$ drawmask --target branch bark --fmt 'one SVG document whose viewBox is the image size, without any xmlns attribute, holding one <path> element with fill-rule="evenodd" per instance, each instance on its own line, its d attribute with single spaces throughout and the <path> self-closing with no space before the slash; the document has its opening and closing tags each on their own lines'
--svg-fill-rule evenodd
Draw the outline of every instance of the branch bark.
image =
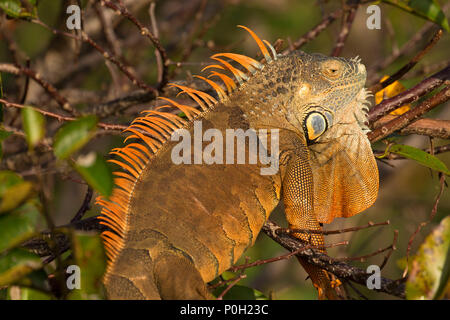
<svg viewBox="0 0 450 320">
<path fill-rule="evenodd" d="M 298 253 L 299 256 L 309 263 L 324 269 L 340 278 L 366 286 L 368 277 L 372 274 L 367 273 L 362 269 L 340 261 L 338 261 L 314 249 L 308 249 Z M 281 229 L 278 225 L 268 220 L 263 227 L 263 232 L 286 249 L 292 252 L 301 249 L 305 244 L 298 240 L 286 234 L 278 234 L 277 230 Z M 382 292 L 404 299 L 405 297 L 405 290 L 404 279 L 394 280 L 382 277 L 380 289 L 374 289 L 377 291 Z"/>
<path fill-rule="evenodd" d="M 412 88 L 401 93 L 389 99 L 384 100 L 380 103 L 371 108 L 368 114 L 368 118 L 369 124 L 373 124 L 377 120 L 401 106 L 405 104 L 411 103 L 416 101 L 422 96 L 430 92 L 445 83 L 450 85 L 450 65 L 424 80 Z"/>
<path fill-rule="evenodd" d="M 450 85 L 443 88 L 440 92 L 404 114 L 396 118 L 368 133 L 368 138 L 372 143 L 382 139 L 386 137 L 395 131 L 402 129 L 407 126 L 411 123 L 415 121 L 424 114 L 429 111 L 433 108 L 445 102 L 450 99 Z"/>
</svg>

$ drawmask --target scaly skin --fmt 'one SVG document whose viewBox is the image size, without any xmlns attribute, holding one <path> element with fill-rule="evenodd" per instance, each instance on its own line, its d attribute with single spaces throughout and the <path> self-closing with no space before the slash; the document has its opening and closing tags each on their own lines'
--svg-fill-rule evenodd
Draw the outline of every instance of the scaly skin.
<svg viewBox="0 0 450 320">
<path fill-rule="evenodd" d="M 355 59 L 332 58 L 316 54 L 311 55 L 298 51 L 266 64 L 233 92 L 197 116 L 195 120 L 201 121 L 204 133 L 209 128 L 219 129 L 225 138 L 225 129 L 279 129 L 279 171 L 273 175 L 261 175 L 260 170 L 265 164 L 174 164 L 170 154 L 179 141 L 166 141 L 140 168 L 126 188 L 128 197 L 121 206 L 123 214 L 117 223 L 121 238 L 106 235 L 113 239 L 104 244 L 113 252 L 105 281 L 108 297 L 114 299 L 197 299 L 212 298 L 205 285 L 235 263 L 248 247 L 253 245 L 263 225 L 279 202 L 283 202 L 289 227 L 297 229 L 321 230 L 320 223 L 328 223 L 336 217 L 352 216 L 370 206 L 375 200 L 378 188 L 378 170 L 365 133 L 365 67 Z M 326 271 L 300 260 L 319 292 L 319 298 L 337 299 Z M 319 247 L 324 245 L 323 234 L 299 234 L 295 237 Z M 320 113 L 327 122 L 328 128 L 305 121 L 314 112 Z M 193 120 L 183 125 L 191 134 L 193 146 L 194 132 Z M 246 139 L 246 160 L 251 152 Z M 210 143 L 203 142 L 202 150 Z"/>
</svg>

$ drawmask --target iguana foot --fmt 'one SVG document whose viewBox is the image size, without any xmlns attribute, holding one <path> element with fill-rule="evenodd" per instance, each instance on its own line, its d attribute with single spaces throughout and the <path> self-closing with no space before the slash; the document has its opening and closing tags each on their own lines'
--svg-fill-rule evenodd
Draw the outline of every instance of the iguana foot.
<svg viewBox="0 0 450 320">
<path fill-rule="evenodd" d="M 338 279 L 333 279 L 335 280 L 331 280 L 330 283 L 331 287 L 334 288 L 338 287 L 338 286 L 342 285 L 342 282 Z"/>
</svg>

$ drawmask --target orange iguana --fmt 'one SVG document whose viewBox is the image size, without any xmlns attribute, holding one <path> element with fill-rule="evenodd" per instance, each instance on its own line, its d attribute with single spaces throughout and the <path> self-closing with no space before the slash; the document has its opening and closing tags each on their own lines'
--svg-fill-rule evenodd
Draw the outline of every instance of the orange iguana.
<svg viewBox="0 0 450 320">
<path fill-rule="evenodd" d="M 297 51 L 285 56 L 278 55 L 268 41 L 259 39 L 249 28 L 243 27 L 255 39 L 265 59 L 264 63 L 240 54 L 222 53 L 211 56 L 217 63 L 204 69 L 214 69 L 208 78 L 199 76 L 215 89 L 218 99 L 206 93 L 176 84 L 170 84 L 194 100 L 201 110 L 163 97 L 169 104 L 156 109 L 144 111 L 145 116 L 136 118 L 127 130 L 132 134 L 125 139 L 126 145 L 110 152 L 122 159 L 110 160 L 125 169 L 115 173 L 115 188 L 110 199 L 97 199 L 102 208 L 101 222 L 110 228 L 102 234 L 109 261 L 104 281 L 109 299 L 194 299 L 213 298 L 205 285 L 235 263 L 247 248 L 253 245 L 263 225 L 276 206 L 282 201 L 290 228 L 320 230 L 320 223 L 330 223 L 335 217 L 349 217 L 371 206 L 378 193 L 378 171 L 366 132 L 366 69 L 357 59 L 335 58 Z M 241 143 L 245 143 L 244 159 L 255 159 L 265 151 L 278 166 L 272 174 L 261 174 L 271 163 L 262 157 L 257 161 L 242 161 L 243 156 L 233 148 L 224 155 L 225 137 L 229 139 L 229 130 L 245 132 Z M 337 298 L 330 276 L 326 271 L 300 261 L 319 292 L 319 298 Z M 323 235 L 296 233 L 296 237 L 317 246 L 324 245 Z M 162 107 L 176 107 L 184 113 L 188 120 L 168 112 L 160 111 Z M 258 148 L 254 148 L 249 132 L 258 131 Z M 211 76 L 223 82 L 223 88 L 212 81 Z M 237 141 L 242 135 L 230 136 Z M 190 148 L 180 147 L 181 141 Z"/>
</svg>

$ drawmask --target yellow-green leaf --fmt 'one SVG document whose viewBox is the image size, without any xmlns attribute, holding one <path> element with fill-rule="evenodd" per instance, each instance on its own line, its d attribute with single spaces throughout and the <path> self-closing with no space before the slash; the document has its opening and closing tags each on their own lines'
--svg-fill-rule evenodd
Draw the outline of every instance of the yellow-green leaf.
<svg viewBox="0 0 450 320">
<path fill-rule="evenodd" d="M 76 231 L 72 232 L 72 248 L 76 264 L 79 268 L 81 273 L 80 284 L 80 289 L 74 289 L 68 294 L 68 299 L 83 300 L 104 299 L 104 291 L 102 283 L 102 278 L 104 274 L 106 266 L 106 259 L 101 238 L 97 233 L 91 233 Z"/>
<path fill-rule="evenodd" d="M 440 299 L 445 296 L 450 298 L 450 287 L 449 283 L 450 267 L 450 216 L 446 216 L 441 222 L 426 238 L 424 242 L 419 248 L 417 253 L 411 263 L 411 270 L 406 285 L 406 295 L 407 299 Z"/>
<path fill-rule="evenodd" d="M 97 122 L 97 118 L 95 116 L 89 115 L 68 123 L 59 129 L 55 136 L 55 140 L 53 146 L 55 155 L 60 159 L 65 159 L 73 153 L 83 147 L 91 138 L 95 132 Z"/>
<path fill-rule="evenodd" d="M 432 169 L 443 173 L 450 176 L 450 172 L 446 165 L 438 158 L 420 149 L 411 146 L 405 145 L 395 144 L 388 148 L 387 153 L 391 152 L 415 161 L 422 165 Z"/>
<path fill-rule="evenodd" d="M 0 9 L 4 10 L 5 13 L 11 17 L 16 18 L 18 18 L 20 16 L 21 10 L 21 4 L 19 0 L 0 0 Z"/>
<path fill-rule="evenodd" d="M 424 18 L 437 24 L 447 31 L 450 32 L 448 21 L 437 0 L 383 0 L 383 2 L 393 5 L 401 9 L 418 16 Z"/>
<path fill-rule="evenodd" d="M 31 272 L 38 269 L 42 267 L 42 263 L 40 257 L 24 249 L 17 248 L 0 255 L 0 287 L 6 285 L 13 284 Z"/>
<path fill-rule="evenodd" d="M 37 15 L 36 0 L 27 0 L 27 5 L 22 7 L 22 3 L 18 0 L 0 0 L 0 9 L 3 9 L 5 13 L 9 16 L 13 18 L 19 18 L 36 17 Z"/>
<path fill-rule="evenodd" d="M 0 171 L 0 213 L 4 213 L 17 207 L 31 194 L 32 189 L 32 185 L 30 182 L 24 181 L 21 177 L 14 173 L 9 171 Z"/>
<path fill-rule="evenodd" d="M 5 299 L 24 300 L 50 300 L 54 298 L 50 292 L 50 286 L 48 282 L 48 275 L 46 271 L 41 268 L 30 273 L 16 282 L 14 286 L 9 286 L 7 292 Z"/>
<path fill-rule="evenodd" d="M 90 186 L 101 194 L 106 197 L 110 197 L 113 187 L 113 178 L 111 170 L 109 166 L 103 158 L 102 156 L 94 152 L 91 152 L 86 155 L 80 156 L 77 160 L 75 164 L 75 168 L 82 176 Z"/>
<path fill-rule="evenodd" d="M 20 244 L 24 241 L 35 235 L 38 227 L 44 224 L 42 216 L 39 210 L 37 201 L 27 201 L 25 204 L 9 213 L 0 216 L 0 253 L 16 246 Z"/>
<path fill-rule="evenodd" d="M 30 150 L 44 137 L 45 133 L 45 119 L 43 115 L 35 110 L 31 107 L 24 107 L 21 111 L 23 127 L 26 135 L 26 139 L 28 143 Z"/>
</svg>

